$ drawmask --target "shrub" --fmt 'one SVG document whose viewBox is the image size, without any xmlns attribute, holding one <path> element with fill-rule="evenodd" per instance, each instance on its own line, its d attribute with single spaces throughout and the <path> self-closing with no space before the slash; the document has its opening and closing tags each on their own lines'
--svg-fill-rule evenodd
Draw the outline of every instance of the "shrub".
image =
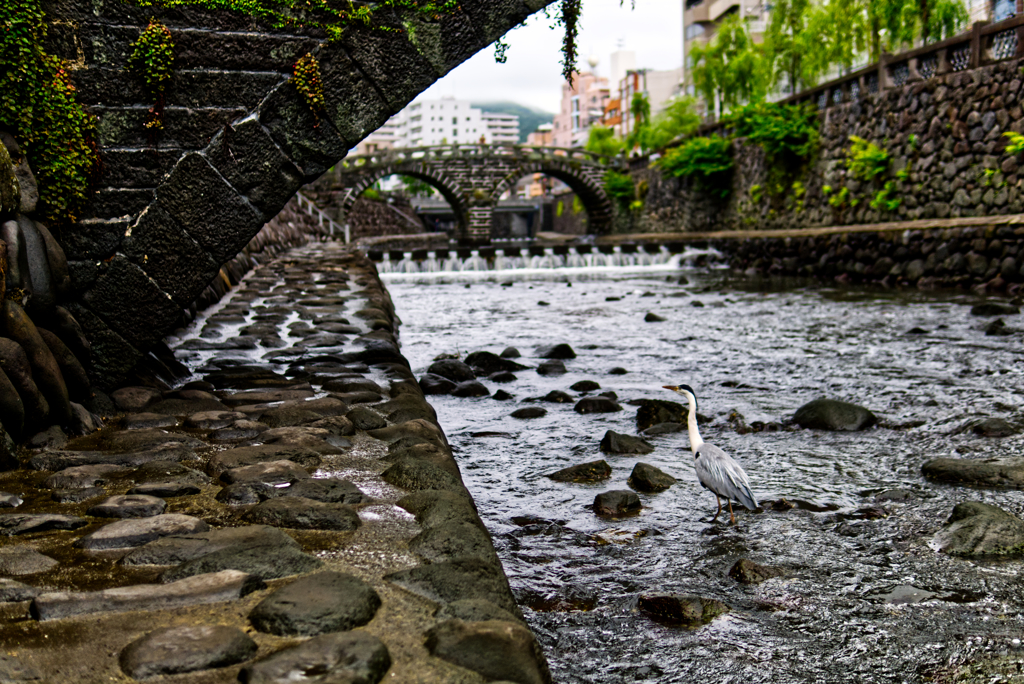
<svg viewBox="0 0 1024 684">
<path fill-rule="evenodd" d="M 698 187 L 720 199 L 727 197 L 730 191 L 730 178 L 734 163 L 731 151 L 731 140 L 717 136 L 691 138 L 684 143 L 667 151 L 655 164 L 665 172 L 674 177 L 688 178 L 695 182 Z"/>
<path fill-rule="evenodd" d="M 852 144 L 847 153 L 846 167 L 856 179 L 866 182 L 873 181 L 888 171 L 891 161 L 891 155 L 887 150 L 875 144 L 857 136 L 849 136 Z"/>
<path fill-rule="evenodd" d="M 605 176 L 604 183 L 606 191 L 610 197 L 618 202 L 625 207 L 636 199 L 636 189 L 632 178 L 629 174 L 613 171 L 608 171 Z"/>
</svg>

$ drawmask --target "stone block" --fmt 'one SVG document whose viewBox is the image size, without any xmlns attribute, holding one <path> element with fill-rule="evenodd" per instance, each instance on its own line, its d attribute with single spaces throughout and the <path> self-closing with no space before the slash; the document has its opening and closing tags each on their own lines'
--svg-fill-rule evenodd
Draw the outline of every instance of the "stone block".
<svg viewBox="0 0 1024 684">
<path fill-rule="evenodd" d="M 367 135 L 381 126 L 398 109 L 392 109 L 385 101 L 380 91 L 366 77 L 341 46 L 328 43 L 318 56 L 325 98 L 325 117 L 331 121 L 340 135 L 350 146 L 354 146 Z"/>
<path fill-rule="evenodd" d="M 121 653 L 119 660 L 122 670 L 134 679 L 144 679 L 161 675 L 170 675 L 227 666 L 248 660 L 257 653 L 257 644 L 241 630 L 224 625 L 185 625 L 158 629 L 129 644 Z"/>
<path fill-rule="evenodd" d="M 99 260 L 108 258 L 116 252 L 130 224 L 128 218 L 117 218 L 115 219 L 88 219 L 79 221 L 72 230 L 63 231 L 61 244 L 68 259 Z"/>
<path fill-rule="evenodd" d="M 512 681 L 524 684 L 550 684 L 552 679 L 540 646 L 528 628 L 518 623 L 494 620 L 468 623 L 458 620 L 448 620 L 428 631 L 426 645 L 432 655 L 482 675 L 486 681 Z"/>
<path fill-rule="evenodd" d="M 315 49 L 320 41 L 311 37 L 270 35 L 250 32 L 224 33 L 188 31 L 174 33 L 176 66 L 180 69 L 201 69 L 206 68 L 247 71 L 290 72 L 292 66 L 302 55 Z"/>
<path fill-rule="evenodd" d="M 237 192 L 201 154 L 189 153 L 180 160 L 165 183 L 158 190 L 158 201 L 219 264 L 235 256 L 256 234 L 265 222 L 262 213 Z"/>
<path fill-rule="evenodd" d="M 276 591 L 261 601 L 249 615 L 250 622 L 260 631 L 281 636 L 313 636 L 327 632 L 347 631 L 371 621 L 382 603 L 380 597 L 370 585 L 353 575 L 334 572 L 321 572 L 300 579 Z"/>
<path fill-rule="evenodd" d="M 358 630 L 352 632 L 322 635 L 303 642 L 296 646 L 283 649 L 264 659 L 243 669 L 238 679 L 245 684 L 271 684 L 309 680 L 309 673 L 317 673 L 321 681 L 375 684 L 383 679 L 391 665 L 391 659 L 386 646 L 376 637 L 364 631 Z"/>
<path fill-rule="evenodd" d="M 110 328 L 92 311 L 77 303 L 69 303 L 68 307 L 74 317 L 81 325 L 91 344 L 92 362 L 89 372 L 91 381 L 100 389 L 108 388 L 121 379 L 131 370 L 142 356 L 138 350 Z"/>
<path fill-rule="evenodd" d="M 103 151 L 103 162 L 97 182 L 100 186 L 122 188 L 153 188 L 159 185 L 181 156 L 182 152 L 178 149 L 112 149 Z M 125 234 L 123 228 L 119 235 Z"/>
<path fill-rule="evenodd" d="M 410 39 L 421 55 L 429 61 L 437 73 L 444 75 L 478 52 L 486 43 L 478 32 L 469 15 L 462 11 L 429 18 L 419 14 L 410 17 L 408 22 Z"/>
<path fill-rule="evenodd" d="M 84 304 L 91 309 L 116 333 L 135 348 L 144 348 L 160 340 L 165 332 L 178 322 L 181 315 L 181 307 L 138 267 L 121 254 L 112 259 L 106 272 L 98 278 L 94 287 L 83 295 Z M 97 350 L 96 340 L 90 336 L 94 345 L 94 354 Z M 86 323 L 76 316 L 87 330 Z"/>
<path fill-rule="evenodd" d="M 140 216 L 123 245 L 124 253 L 182 307 L 189 306 L 217 274 L 220 266 L 202 247 L 183 230 L 181 226 L 159 203 L 151 206 Z"/>
<path fill-rule="evenodd" d="M 267 216 L 275 216 L 303 183 L 302 173 L 286 156 L 255 117 L 250 117 L 218 133 L 206 153 L 210 162 L 234 188 L 244 195 Z"/>
<path fill-rule="evenodd" d="M 274 140 L 300 170 L 307 182 L 318 178 L 346 154 L 354 144 L 343 139 L 331 122 L 325 118 L 317 119 L 300 93 L 290 82 L 277 87 L 259 106 L 259 121 L 267 129 Z"/>
<path fill-rule="evenodd" d="M 536 9 L 529 8 L 523 0 L 471 0 L 460 3 L 461 9 L 469 18 L 480 36 L 482 43 L 477 45 L 478 50 L 495 41 L 530 16 Z"/>
<path fill-rule="evenodd" d="M 244 108 L 200 108 L 166 107 L 163 114 L 164 127 L 155 146 L 151 131 L 144 126 L 149 117 L 148 109 L 140 107 L 96 107 L 90 108 L 97 117 L 96 139 L 102 148 L 111 147 L 130 147 L 139 148 L 154 147 L 158 149 L 170 147 L 172 140 L 175 147 L 194 150 L 204 148 L 213 136 L 226 124 L 244 117 L 247 113 Z"/>
</svg>

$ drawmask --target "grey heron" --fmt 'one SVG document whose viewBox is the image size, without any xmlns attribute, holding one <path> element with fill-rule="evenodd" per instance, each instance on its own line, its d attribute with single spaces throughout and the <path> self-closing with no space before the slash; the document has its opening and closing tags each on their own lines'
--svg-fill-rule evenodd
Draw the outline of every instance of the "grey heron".
<svg viewBox="0 0 1024 684">
<path fill-rule="evenodd" d="M 678 386 L 662 386 L 687 398 L 689 408 L 687 421 L 691 448 L 694 454 L 696 474 L 701 485 L 715 494 L 718 505 L 718 509 L 712 522 L 716 521 L 722 510 L 720 497 L 726 497 L 732 525 L 736 523 L 731 501 L 736 501 L 750 510 L 755 510 L 757 505 L 750 488 L 748 477 L 740 465 L 720 448 L 703 442 L 699 432 L 697 422 L 697 401 L 693 389 L 687 385 Z"/>
</svg>

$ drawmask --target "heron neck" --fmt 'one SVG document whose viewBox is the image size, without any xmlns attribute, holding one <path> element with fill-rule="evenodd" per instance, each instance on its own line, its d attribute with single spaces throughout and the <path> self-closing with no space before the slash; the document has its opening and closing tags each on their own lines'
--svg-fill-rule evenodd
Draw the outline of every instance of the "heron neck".
<svg viewBox="0 0 1024 684">
<path fill-rule="evenodd" d="M 695 453 L 704 443 L 700 435 L 697 422 L 697 417 L 696 402 L 694 396 L 688 397 L 689 404 L 689 408 L 687 420 L 689 437 L 691 446 L 691 450 Z"/>
</svg>

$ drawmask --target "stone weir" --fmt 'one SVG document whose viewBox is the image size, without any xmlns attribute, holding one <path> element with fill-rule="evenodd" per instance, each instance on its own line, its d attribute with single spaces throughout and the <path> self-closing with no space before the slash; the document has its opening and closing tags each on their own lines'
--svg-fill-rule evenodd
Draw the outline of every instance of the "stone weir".
<svg viewBox="0 0 1024 684">
<path fill-rule="evenodd" d="M 100 431 L 68 441 L 55 432 L 53 441 L 19 453 L 23 466 L 0 477 L 0 681 L 99 682 L 145 680 L 203 682 L 399 682 L 408 683 L 551 682 L 544 656 L 520 611 L 440 425 L 397 345 L 398 317 L 372 263 L 360 253 L 333 243 L 315 243 L 293 249 L 254 269 L 233 292 L 170 343 L 197 374 L 173 390 L 165 385 L 123 387 L 112 393 L 117 415 Z"/>
</svg>

